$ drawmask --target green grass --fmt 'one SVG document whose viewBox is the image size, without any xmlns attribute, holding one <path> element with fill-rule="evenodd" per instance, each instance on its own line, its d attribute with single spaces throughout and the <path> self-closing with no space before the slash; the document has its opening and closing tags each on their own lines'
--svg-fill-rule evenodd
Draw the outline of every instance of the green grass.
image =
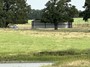
<svg viewBox="0 0 90 67">
<path fill-rule="evenodd" d="M 86 22 L 82 19 L 84 18 L 74 18 L 73 27 L 76 28 L 89 28 L 90 26 L 90 19 Z"/>
<path fill-rule="evenodd" d="M 22 30 L 5 29 L 0 29 L 0 62 L 7 61 L 5 62 L 10 61 L 20 61 L 18 62 L 27 61 L 59 61 L 58 64 L 56 64 L 56 67 L 60 67 L 58 65 L 62 64 L 65 62 L 69 62 L 78 61 L 78 59 L 81 60 L 86 60 L 90 59 L 90 29 L 87 25 L 84 26 L 82 25 L 87 23 L 83 21 L 82 18 L 75 18 L 74 26 L 75 24 L 79 25 L 71 29 L 60 29 L 57 31 L 49 29 L 43 29 L 31 30 L 31 21 L 30 19 L 29 22 L 30 24 L 26 24 L 18 25 L 19 29 L 20 29 Z M 61 63 L 62 61 L 63 63 Z"/>
<path fill-rule="evenodd" d="M 85 24 L 89 23 L 90 25 L 90 19 L 86 22 L 82 19 L 84 18 L 74 18 L 74 22 L 72 23 L 77 24 Z"/>
<path fill-rule="evenodd" d="M 90 35 L 89 31 L 88 33 L 78 32 L 64 32 L 66 33 L 62 32 L 49 32 L 43 31 L 45 32 L 41 31 L 43 32 L 38 31 L 26 30 L 27 31 L 23 30 L 12 30 L 8 31 L 7 29 L 7 31 L 1 30 L 0 33 L 1 37 L 0 35 L 0 46 L 1 44 L 0 49 L 1 47 L 0 52 L 18 52 L 16 51 L 20 52 L 24 52 L 28 51 L 26 52 L 37 51 L 44 51 L 48 50 L 46 51 L 51 50 L 51 51 L 56 50 L 56 51 L 59 50 L 64 50 L 72 48 L 77 49 L 86 49 L 90 47 L 89 43 L 90 43 L 89 39 L 90 41 L 89 33 Z M 8 48 L 9 47 L 11 48 Z"/>
<path fill-rule="evenodd" d="M 33 20 L 28 20 L 28 23 L 31 24 Z"/>
<path fill-rule="evenodd" d="M 48 31 L 32 30 L 20 30 L 4 29 L 0 29 L 0 61 L 22 61 L 20 60 L 25 61 L 49 61 L 53 59 L 54 61 L 55 59 L 56 58 L 58 59 L 58 57 L 53 58 L 52 55 L 49 54 L 47 55 L 45 54 L 40 56 L 39 54 L 38 56 L 38 53 L 43 52 L 52 52 L 57 51 L 55 52 L 60 51 L 65 51 L 70 49 L 81 50 L 79 51 L 88 50 L 90 49 L 90 33 L 88 32 L 84 33 L 86 32 L 66 32 L 52 31 Z M 54 54 L 53 57 L 54 55 L 55 56 Z"/>
</svg>

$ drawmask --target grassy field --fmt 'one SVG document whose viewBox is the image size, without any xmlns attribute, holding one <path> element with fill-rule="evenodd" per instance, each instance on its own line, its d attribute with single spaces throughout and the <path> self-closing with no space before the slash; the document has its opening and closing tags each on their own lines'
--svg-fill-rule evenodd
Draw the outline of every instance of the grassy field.
<svg viewBox="0 0 90 67">
<path fill-rule="evenodd" d="M 89 32 L 83 33 L 85 32 L 66 32 L 50 31 L 41 31 L 33 30 L 35 31 L 31 30 L 11 30 L 7 29 L 9 30 L 6 29 L 2 30 L 4 29 L 0 29 L 0 36 L 1 34 L 0 39 L 0 46 L 1 44 L 0 49 L 1 47 L 0 52 L 24 52 L 28 51 L 26 52 L 37 51 L 49 51 L 47 50 L 52 51 L 62 50 L 73 49 L 71 48 L 76 49 L 81 49 L 81 50 L 85 49 L 89 49 L 90 45 L 89 46 L 90 40 L 89 42 L 90 38 L 90 34 Z M 8 48 L 9 47 L 11 48 Z"/>
<path fill-rule="evenodd" d="M 84 18 L 74 18 L 74 24 L 82 24 L 89 23 L 90 25 L 90 19 L 86 22 L 82 19 Z"/>
<path fill-rule="evenodd" d="M 90 19 L 86 22 L 82 19 L 84 18 L 74 18 L 73 27 L 76 28 L 86 28 L 90 27 Z"/>
<path fill-rule="evenodd" d="M 78 52 L 78 55 L 85 54 L 89 54 L 90 44 L 89 46 L 90 40 L 90 33 L 88 32 L 69 32 L 53 31 L 55 30 L 51 31 L 52 30 L 48 31 L 32 30 L 20 30 L 4 29 L 0 29 L 0 61 L 9 61 L 7 60 L 12 61 L 10 60 L 15 61 L 34 61 L 32 60 L 39 61 L 49 61 L 56 60 L 56 58 L 62 58 L 59 56 L 65 55 L 65 56 L 70 54 L 71 55 L 76 55 Z M 83 51 L 84 49 L 84 53 Z M 58 56 L 60 57 L 57 57 Z"/>
<path fill-rule="evenodd" d="M 52 29 L 40 29 L 32 30 L 31 28 L 31 24 L 25 24 L 21 25 L 18 25 L 19 29 L 0 29 L 0 62 L 16 61 L 20 62 L 25 61 L 23 62 L 28 61 L 30 62 L 31 61 L 37 62 L 35 61 L 56 61 L 54 62 L 58 61 L 58 63 L 57 63 L 52 66 L 47 66 L 50 67 L 62 67 L 59 65 L 61 65 L 64 67 L 68 66 L 69 63 L 76 63 L 80 61 L 80 64 L 84 64 L 89 63 L 86 65 L 90 66 L 89 59 L 90 61 L 90 44 L 89 46 L 90 42 L 90 28 L 86 26 L 86 27 L 75 27 L 71 29 L 60 29 L 56 31 Z M 79 18 L 75 18 L 75 20 L 74 24 L 78 24 L 80 26 L 81 22 L 86 23 Z M 31 23 L 31 21 L 28 22 Z M 71 66 L 72 67 L 75 65 Z M 64 66 L 62 65 L 66 65 Z"/>
</svg>

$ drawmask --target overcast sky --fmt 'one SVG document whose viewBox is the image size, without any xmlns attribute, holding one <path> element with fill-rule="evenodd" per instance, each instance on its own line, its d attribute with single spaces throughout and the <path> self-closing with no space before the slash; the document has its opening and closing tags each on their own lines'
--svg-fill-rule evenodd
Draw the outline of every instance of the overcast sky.
<svg viewBox="0 0 90 67">
<path fill-rule="evenodd" d="M 44 6 L 48 0 L 27 0 L 27 3 L 32 6 L 30 7 L 33 9 L 42 9 L 46 6 Z M 75 5 L 78 10 L 85 10 L 81 7 L 83 7 L 85 0 L 72 0 L 71 4 Z"/>
</svg>

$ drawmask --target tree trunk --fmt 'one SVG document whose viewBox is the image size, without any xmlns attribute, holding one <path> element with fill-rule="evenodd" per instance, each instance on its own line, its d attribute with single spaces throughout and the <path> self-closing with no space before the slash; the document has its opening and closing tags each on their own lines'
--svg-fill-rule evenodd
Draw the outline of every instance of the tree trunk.
<svg viewBox="0 0 90 67">
<path fill-rule="evenodd" d="M 57 30 L 58 30 L 58 23 L 56 21 L 54 24 L 54 29 Z"/>
<path fill-rule="evenodd" d="M 72 22 L 68 22 L 68 28 L 72 28 Z"/>
<path fill-rule="evenodd" d="M 5 27 L 6 28 L 7 28 L 9 23 L 7 21 Z"/>
<path fill-rule="evenodd" d="M 3 26 L 1 27 L 6 28 L 7 28 L 9 23 L 8 22 L 4 22 Z"/>
<path fill-rule="evenodd" d="M 45 23 L 45 29 L 46 27 L 46 21 Z"/>
</svg>

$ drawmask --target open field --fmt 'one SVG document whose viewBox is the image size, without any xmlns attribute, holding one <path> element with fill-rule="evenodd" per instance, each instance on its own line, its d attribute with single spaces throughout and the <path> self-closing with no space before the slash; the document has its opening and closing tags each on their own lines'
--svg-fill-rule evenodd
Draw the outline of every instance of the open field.
<svg viewBox="0 0 90 67">
<path fill-rule="evenodd" d="M 86 22 L 82 19 L 84 18 L 74 18 L 73 27 L 74 28 L 86 28 L 90 27 L 90 19 Z"/>
<path fill-rule="evenodd" d="M 74 22 L 72 23 L 77 24 L 83 24 L 87 23 L 90 24 L 90 19 L 86 22 L 82 19 L 84 18 L 74 18 Z"/>
<path fill-rule="evenodd" d="M 84 33 L 86 32 L 66 32 L 50 31 L 42 31 L 38 30 L 40 31 L 34 30 L 20 30 L 0 29 L 0 36 L 1 34 L 0 39 L 0 46 L 1 44 L 0 48 L 1 46 L 0 52 L 14 52 L 16 51 L 17 53 L 17 51 L 20 52 L 18 51 L 23 52 L 27 52 L 25 51 L 29 52 L 27 51 L 28 49 L 30 53 L 30 51 L 49 51 L 47 50 L 51 51 L 56 50 L 56 51 L 59 50 L 64 50 L 72 48 L 75 49 L 81 49 L 81 50 L 85 49 L 89 49 L 90 45 L 89 46 L 90 40 L 89 42 L 90 38 L 90 33 L 88 32 Z M 9 49 L 8 47 L 12 47 Z M 25 50 L 23 49 L 24 47 L 25 49 Z M 6 46 L 7 46 L 8 46 L 7 48 Z M 41 49 L 40 47 L 41 45 Z M 8 51 L 8 50 L 8 49 L 10 50 Z"/>
<path fill-rule="evenodd" d="M 35 61 L 33 60 L 38 61 L 53 61 L 59 58 L 62 58 L 62 55 L 66 55 L 64 56 L 70 55 L 74 55 L 89 54 L 90 50 L 90 33 L 88 32 L 67 32 L 51 31 L 52 30 L 48 31 L 32 30 L 20 30 L 4 29 L 0 29 L 0 61 Z"/>
<path fill-rule="evenodd" d="M 90 67 L 90 44 L 89 46 L 90 42 L 90 29 L 88 24 L 83 21 L 79 18 L 75 18 L 74 27 L 75 28 L 69 29 L 70 28 L 66 29 L 60 29 L 56 31 L 52 29 L 40 29 L 32 30 L 31 27 L 31 21 L 30 19 L 29 24 L 22 24 L 17 25 L 18 27 L 18 29 L 0 29 L 0 62 L 7 62 L 12 61 L 10 62 L 14 61 L 19 62 L 25 61 L 28 62 L 32 61 L 31 62 L 35 61 L 33 62 L 40 61 L 56 61 L 54 62 L 58 61 L 58 63 L 57 63 L 52 66 L 47 66 L 50 67 L 62 67 L 60 66 L 67 67 L 65 66 L 70 67 L 69 65 L 71 62 L 71 67 L 72 67 L 76 66 L 72 63 L 80 63 L 77 65 L 81 65 L 85 64 L 89 65 L 86 67 Z M 81 23 L 82 22 L 84 23 Z"/>
</svg>

